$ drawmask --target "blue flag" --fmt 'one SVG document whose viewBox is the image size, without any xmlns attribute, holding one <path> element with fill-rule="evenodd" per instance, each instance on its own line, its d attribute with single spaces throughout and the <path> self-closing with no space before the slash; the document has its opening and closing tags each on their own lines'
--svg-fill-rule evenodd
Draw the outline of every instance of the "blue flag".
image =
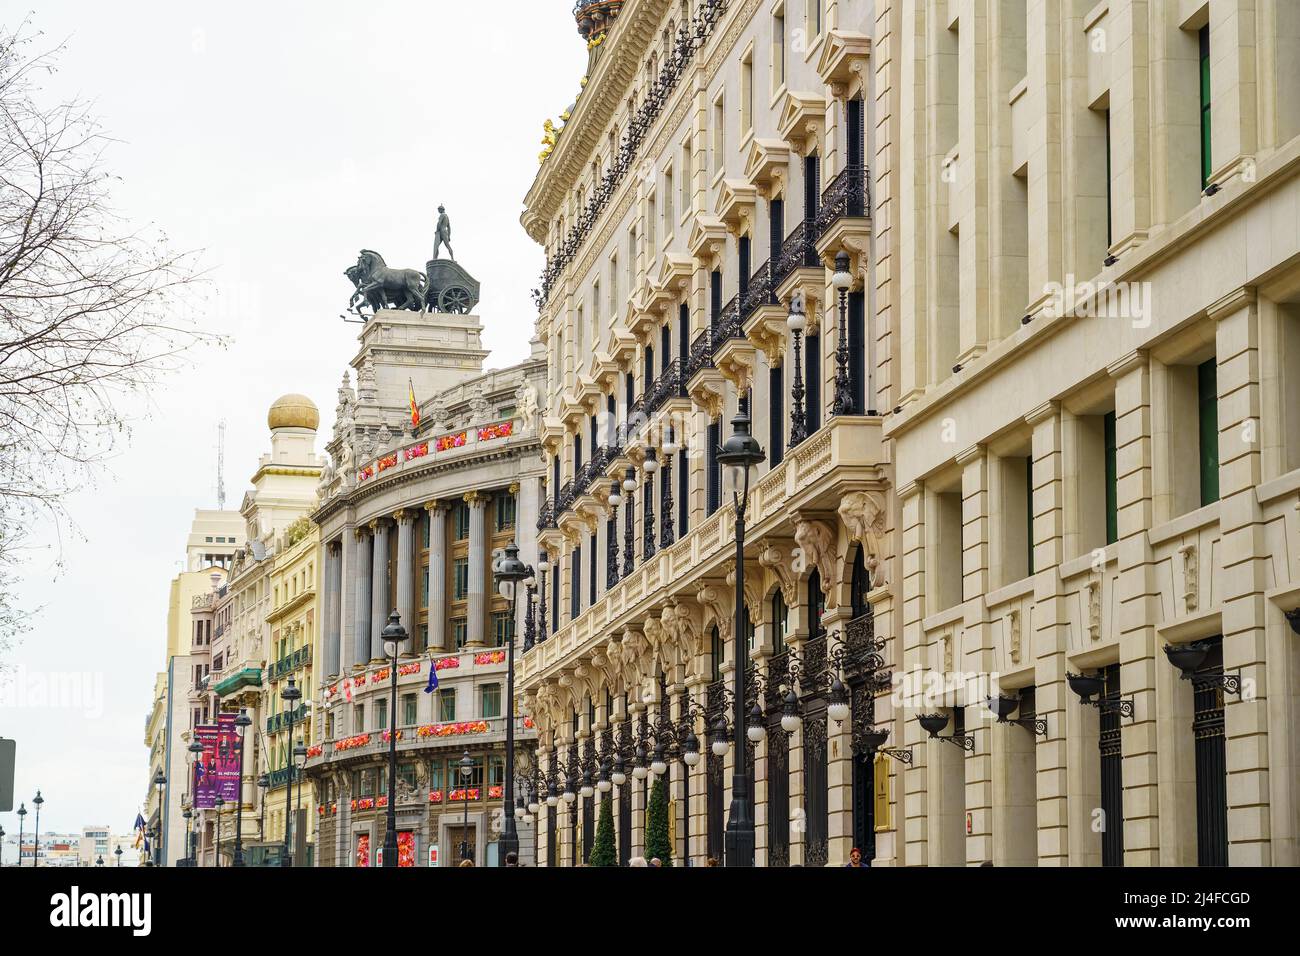
<svg viewBox="0 0 1300 956">
<path fill-rule="evenodd" d="M 434 661 L 430 660 L 430 673 L 428 682 L 424 690 L 425 693 L 432 693 L 438 686 L 438 682 L 437 669 Z"/>
</svg>

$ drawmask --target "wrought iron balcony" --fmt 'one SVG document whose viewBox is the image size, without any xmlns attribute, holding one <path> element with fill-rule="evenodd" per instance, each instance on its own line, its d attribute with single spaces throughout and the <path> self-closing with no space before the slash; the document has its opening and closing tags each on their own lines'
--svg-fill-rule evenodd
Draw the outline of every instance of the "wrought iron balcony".
<svg viewBox="0 0 1300 956">
<path fill-rule="evenodd" d="M 739 296 L 732 298 L 724 307 L 718 321 L 717 325 L 713 330 L 712 355 L 716 356 L 718 352 L 727 341 L 734 338 L 743 338 L 743 324 L 741 320 Z"/>
<path fill-rule="evenodd" d="M 640 147 L 699 49 L 708 41 L 729 5 L 729 0 L 702 0 L 692 21 L 681 25 L 657 77 L 646 91 L 641 103 L 621 139 L 618 150 L 583 211 L 569 229 L 543 271 L 539 288 L 533 291 L 538 309 L 544 308 L 560 275 L 584 244 L 596 222 L 635 163 Z M 593 1 L 576 5 L 575 14 L 584 8 L 601 5 Z"/>
<path fill-rule="evenodd" d="M 646 396 L 646 414 L 653 414 L 671 398 L 686 396 L 685 379 L 682 373 L 682 360 L 678 358 L 671 361 L 655 381 Z"/>
<path fill-rule="evenodd" d="M 762 306 L 778 304 L 775 295 L 775 284 L 772 279 L 770 261 L 765 261 L 752 276 L 744 295 L 740 300 L 739 311 L 742 324 L 747 321 Z"/>
<path fill-rule="evenodd" d="M 863 165 L 848 166 L 834 178 L 823 192 L 816 218 L 816 233 L 819 240 L 834 223 L 843 218 L 861 218 L 869 215 L 870 206 L 868 169 Z"/>
<path fill-rule="evenodd" d="M 782 244 L 772 271 L 772 285 L 774 289 L 787 279 L 791 273 L 800 268 L 816 268 L 822 266 L 816 250 L 816 219 L 805 219 L 799 223 Z"/>
<path fill-rule="evenodd" d="M 553 499 L 548 496 L 543 501 L 539 510 L 539 515 L 537 525 L 538 530 L 542 531 L 556 528 L 556 514 Z"/>
<path fill-rule="evenodd" d="M 703 369 L 713 367 L 714 340 L 714 329 L 706 328 L 696 335 L 691 344 L 690 351 L 684 370 L 683 381 L 687 382 L 696 374 Z"/>
</svg>

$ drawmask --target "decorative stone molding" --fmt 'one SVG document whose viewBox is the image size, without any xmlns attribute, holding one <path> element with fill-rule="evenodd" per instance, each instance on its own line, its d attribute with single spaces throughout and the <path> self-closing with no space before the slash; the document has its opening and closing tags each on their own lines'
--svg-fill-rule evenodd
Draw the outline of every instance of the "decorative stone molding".
<svg viewBox="0 0 1300 956">
<path fill-rule="evenodd" d="M 820 575 L 822 591 L 826 599 L 826 608 L 830 610 L 838 607 L 840 570 L 834 530 L 824 521 L 799 518 L 796 524 L 794 534 L 795 540 L 807 566 L 816 567 Z"/>
<path fill-rule="evenodd" d="M 847 531 L 851 542 L 856 542 L 862 546 L 864 553 L 864 562 L 870 574 L 870 589 L 889 584 L 888 561 L 886 538 L 888 522 L 885 495 L 869 491 L 851 492 L 843 498 L 838 510 L 839 516 Z"/>
</svg>

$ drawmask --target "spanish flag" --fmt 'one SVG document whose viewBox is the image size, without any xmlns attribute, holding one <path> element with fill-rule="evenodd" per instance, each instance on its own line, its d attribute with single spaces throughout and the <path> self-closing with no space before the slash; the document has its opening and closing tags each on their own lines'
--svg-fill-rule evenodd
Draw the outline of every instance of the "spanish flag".
<svg viewBox="0 0 1300 956">
<path fill-rule="evenodd" d="M 418 427 L 420 419 L 419 411 L 411 379 L 408 378 L 409 401 L 412 427 L 414 428 Z"/>
</svg>

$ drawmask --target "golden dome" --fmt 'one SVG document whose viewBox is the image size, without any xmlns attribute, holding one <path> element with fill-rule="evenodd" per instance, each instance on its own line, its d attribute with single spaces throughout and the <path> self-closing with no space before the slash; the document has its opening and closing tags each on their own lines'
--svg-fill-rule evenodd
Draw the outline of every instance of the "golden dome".
<svg viewBox="0 0 1300 956">
<path fill-rule="evenodd" d="M 271 430 L 282 428 L 303 428 L 315 431 L 318 427 L 320 418 L 317 406 L 307 397 L 300 394 L 288 394 L 275 401 L 268 413 L 268 425 Z"/>
</svg>

